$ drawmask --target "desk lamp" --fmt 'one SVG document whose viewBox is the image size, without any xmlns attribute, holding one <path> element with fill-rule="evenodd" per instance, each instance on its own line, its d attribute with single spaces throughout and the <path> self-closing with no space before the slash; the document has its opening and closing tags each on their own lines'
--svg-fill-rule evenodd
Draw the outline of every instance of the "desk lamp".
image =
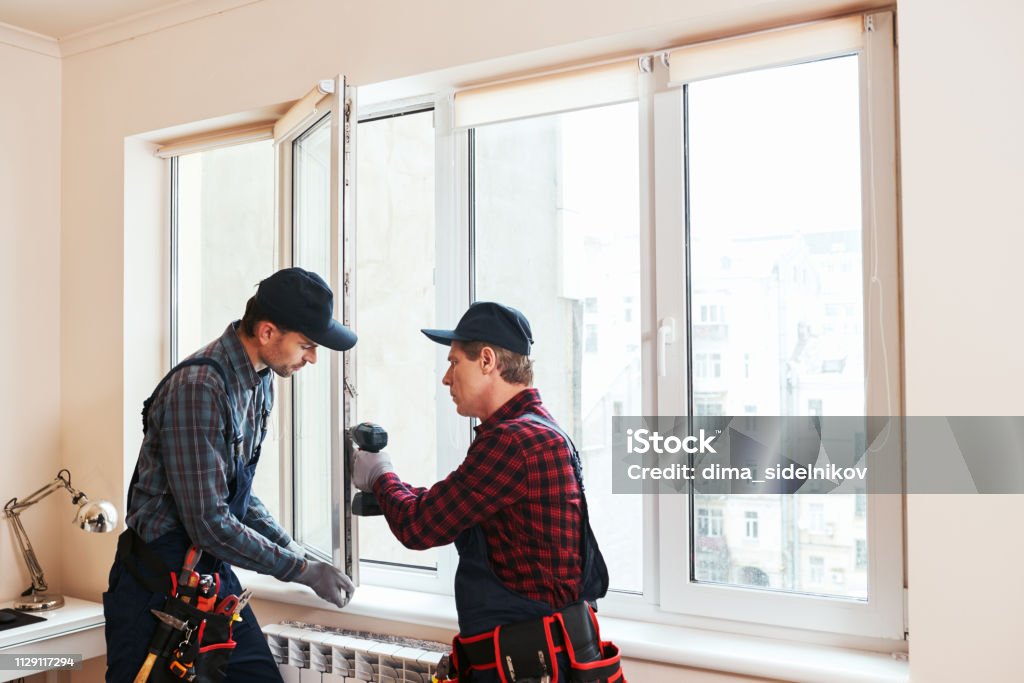
<svg viewBox="0 0 1024 683">
<path fill-rule="evenodd" d="M 41 567 L 25 530 L 20 520 L 20 513 L 57 490 L 66 489 L 71 495 L 73 504 L 78 505 L 77 513 L 73 521 L 80 529 L 90 532 L 110 532 L 117 526 L 118 514 L 112 503 L 102 500 L 94 502 L 89 500 L 85 493 L 77 490 L 71 486 L 71 475 L 67 469 L 61 469 L 55 479 L 22 500 L 13 498 L 4 505 L 4 515 L 10 522 L 32 579 L 32 584 L 22 595 L 27 600 L 15 601 L 14 608 L 19 610 L 38 611 L 57 609 L 65 604 L 62 595 L 46 593 L 48 587 Z"/>
</svg>

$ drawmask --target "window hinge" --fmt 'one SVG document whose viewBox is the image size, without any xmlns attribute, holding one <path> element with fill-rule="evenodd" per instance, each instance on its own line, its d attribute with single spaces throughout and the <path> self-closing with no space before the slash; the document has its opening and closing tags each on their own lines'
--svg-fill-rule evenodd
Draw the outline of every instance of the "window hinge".
<svg viewBox="0 0 1024 683">
<path fill-rule="evenodd" d="M 909 590 L 905 587 L 903 590 L 903 618 L 905 638 L 909 638 Z"/>
<path fill-rule="evenodd" d="M 349 395 L 349 396 L 353 398 L 357 398 L 357 393 L 354 387 L 350 381 L 346 378 L 344 381 L 344 386 L 345 390 Z"/>
</svg>

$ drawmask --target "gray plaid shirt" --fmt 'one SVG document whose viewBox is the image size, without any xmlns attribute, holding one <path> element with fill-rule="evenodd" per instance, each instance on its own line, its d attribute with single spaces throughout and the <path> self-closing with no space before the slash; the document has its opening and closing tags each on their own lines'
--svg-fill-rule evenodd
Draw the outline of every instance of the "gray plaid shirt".
<svg viewBox="0 0 1024 683">
<path fill-rule="evenodd" d="M 255 495 L 251 496 L 248 510 L 241 520 L 228 510 L 229 484 L 235 479 L 236 467 L 250 461 L 259 440 L 262 407 L 273 408 L 273 379 L 269 369 L 257 373 L 239 339 L 236 322 L 228 326 L 222 336 L 191 356 L 211 357 L 222 365 L 232 386 L 227 394 L 217 371 L 208 366 L 190 366 L 177 371 L 156 396 L 149 410 L 148 429 L 139 453 L 139 476 L 126 522 L 147 542 L 169 531 L 182 528 L 200 549 L 234 566 L 254 570 L 287 581 L 293 579 L 304 566 L 304 558 L 284 548 L 292 541 Z M 231 429 L 229 418 L 241 426 L 243 445 L 241 461 L 233 457 L 226 440 Z"/>
</svg>

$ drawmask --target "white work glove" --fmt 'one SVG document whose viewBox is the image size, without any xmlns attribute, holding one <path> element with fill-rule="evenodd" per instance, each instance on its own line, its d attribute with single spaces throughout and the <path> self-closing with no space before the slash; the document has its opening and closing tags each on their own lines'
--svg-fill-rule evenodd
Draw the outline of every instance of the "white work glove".
<svg viewBox="0 0 1024 683">
<path fill-rule="evenodd" d="M 315 560 L 307 560 L 307 565 L 293 581 L 309 586 L 319 597 L 342 608 L 355 591 L 355 587 L 349 577 L 332 565 Z"/>
<path fill-rule="evenodd" d="M 372 492 L 374 481 L 386 472 L 395 472 L 390 457 L 385 451 L 375 453 L 357 449 L 353 455 L 352 470 L 352 480 L 355 487 L 360 490 Z"/>
</svg>

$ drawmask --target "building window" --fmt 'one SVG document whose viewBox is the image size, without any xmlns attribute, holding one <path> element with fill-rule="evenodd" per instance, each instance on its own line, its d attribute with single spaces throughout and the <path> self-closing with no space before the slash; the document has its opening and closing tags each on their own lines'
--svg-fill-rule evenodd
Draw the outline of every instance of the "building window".
<svg viewBox="0 0 1024 683">
<path fill-rule="evenodd" d="M 823 557 L 815 556 L 811 556 L 809 559 L 809 573 L 808 582 L 813 585 L 816 585 L 824 583 L 824 569 L 825 561 Z"/>
<path fill-rule="evenodd" d="M 720 509 L 699 508 L 697 512 L 698 528 L 698 535 L 702 537 L 706 537 L 710 538 L 722 536 L 723 524 L 723 511 Z"/>
<path fill-rule="evenodd" d="M 758 523 L 758 513 L 755 511 L 747 511 L 745 514 L 745 523 L 746 537 L 749 539 L 757 539 L 759 534 Z"/>
</svg>

